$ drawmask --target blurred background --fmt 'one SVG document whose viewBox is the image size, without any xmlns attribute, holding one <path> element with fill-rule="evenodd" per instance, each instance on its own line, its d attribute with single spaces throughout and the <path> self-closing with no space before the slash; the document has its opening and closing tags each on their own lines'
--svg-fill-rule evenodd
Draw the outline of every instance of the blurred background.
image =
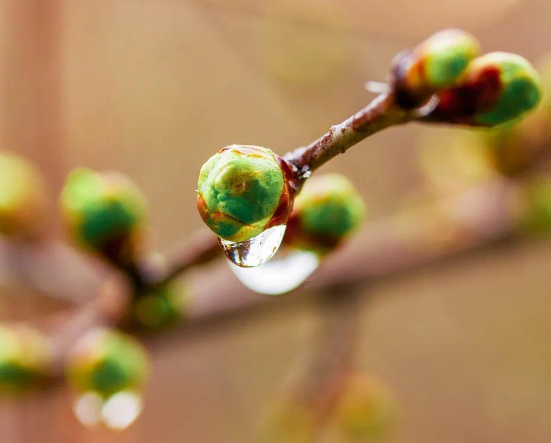
<svg viewBox="0 0 551 443">
<path fill-rule="evenodd" d="M 220 148 L 233 143 L 264 145 L 280 154 L 309 143 L 368 103 L 372 96 L 362 87 L 367 80 L 384 81 L 392 58 L 400 50 L 410 48 L 437 30 L 452 26 L 472 31 L 481 41 L 484 51 L 504 50 L 519 53 L 535 63 L 551 50 L 551 3 L 547 0 L 386 0 L 80 0 L 0 0 L 0 147 L 26 156 L 45 173 L 51 193 L 57 195 L 68 172 L 76 166 L 123 171 L 135 180 L 149 199 L 151 218 L 150 247 L 162 251 L 190 237 L 202 224 L 195 210 L 195 186 L 200 165 Z M 493 247 L 459 260 L 427 266 L 364 288 L 374 297 L 363 312 L 357 367 L 382 379 L 394 392 L 400 411 L 396 429 L 381 442 L 549 442 L 551 437 L 548 412 L 551 408 L 551 293 L 551 240 L 540 238 Z M 153 374 L 146 393 L 145 411 L 135 424 L 123 432 L 85 429 L 70 410 L 70 395 L 62 385 L 19 400 L 0 400 L 0 441 L 7 442 L 257 442 L 255 430 L 259 416 L 278 393 L 315 320 L 315 311 L 305 302 L 290 309 L 271 309 L 193 334 L 168 332 L 152 341 Z M 372 219 L 385 218 L 413 199 L 411 190 L 427 188 L 424 148 L 448 137 L 448 130 L 409 125 L 380 133 L 332 161 L 322 170 L 344 172 L 362 192 Z M 4 283 L 0 290 L 0 319 L 34 319 L 67 308 L 63 302 L 34 297 L 31 290 Z M 234 280 L 222 258 L 210 271 Z M 325 442 L 347 441 L 329 429 L 319 440 Z M 64 236 L 58 222 L 52 217 L 52 235 Z"/>
</svg>

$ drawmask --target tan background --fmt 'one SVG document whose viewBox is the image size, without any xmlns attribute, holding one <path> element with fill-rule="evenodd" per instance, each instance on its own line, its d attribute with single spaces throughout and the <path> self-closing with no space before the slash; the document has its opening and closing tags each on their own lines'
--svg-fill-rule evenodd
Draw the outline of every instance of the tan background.
<svg viewBox="0 0 551 443">
<path fill-rule="evenodd" d="M 551 49 L 551 3 L 547 0 L 341 0 L 325 1 L 195 0 L 1 0 L 0 5 L 0 147 L 24 153 L 41 165 L 56 193 L 67 171 L 78 165 L 123 171 L 134 177 L 151 201 L 151 247 L 165 251 L 176 241 L 188 238 L 201 224 L 194 207 L 196 177 L 201 164 L 219 148 L 235 142 L 267 146 L 280 153 L 309 142 L 365 104 L 371 97 L 361 86 L 365 80 L 383 80 L 392 56 L 440 28 L 459 25 L 477 34 L 485 49 L 518 52 L 534 61 Z M 377 374 L 393 388 L 400 402 L 401 423 L 389 442 L 547 442 L 551 440 L 551 350 L 550 241 L 540 241 L 516 247 L 506 246 L 451 264 L 432 267 L 368 288 L 376 296 L 365 312 L 359 361 L 362 368 Z M 61 388 L 15 404 L 5 402 L 0 411 L 0 442 L 144 442 L 253 443 L 255 422 L 281 384 L 314 314 L 305 305 L 292 311 L 266 313 L 192 336 L 172 335 L 153 341 L 154 374 L 146 396 L 146 409 L 139 422 L 123 433 L 92 432 L 80 427 L 69 410 L 69 394 Z M 421 127 L 406 127 L 379 134 L 323 168 L 347 173 L 362 192 L 374 218 L 391 213 L 402 196 L 422 180 L 416 161 Z M 11 303 L 25 303 L 8 293 L 2 318 L 9 317 Z M 324 442 L 340 442 L 338 434 L 327 433 Z M 47 309 L 26 303 L 27 312 Z"/>
</svg>

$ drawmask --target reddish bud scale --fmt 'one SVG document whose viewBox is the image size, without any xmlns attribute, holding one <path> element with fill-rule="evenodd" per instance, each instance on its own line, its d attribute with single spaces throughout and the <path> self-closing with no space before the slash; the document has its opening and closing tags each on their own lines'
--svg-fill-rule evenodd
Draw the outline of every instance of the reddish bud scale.
<svg viewBox="0 0 551 443">
<path fill-rule="evenodd" d="M 467 79 L 458 87 L 444 91 L 439 94 L 439 103 L 435 110 L 431 113 L 430 118 L 432 120 L 444 121 L 452 123 L 475 125 L 481 125 L 473 120 L 473 116 L 491 109 L 497 102 L 502 92 L 503 87 L 500 76 L 500 69 L 491 66 L 479 72 L 473 77 Z"/>
<path fill-rule="evenodd" d="M 281 157 L 276 155 L 276 158 L 284 174 L 284 188 L 277 207 L 271 219 L 266 226 L 266 229 L 287 223 L 291 213 L 296 192 L 298 188 L 298 184 L 289 164 Z"/>
</svg>

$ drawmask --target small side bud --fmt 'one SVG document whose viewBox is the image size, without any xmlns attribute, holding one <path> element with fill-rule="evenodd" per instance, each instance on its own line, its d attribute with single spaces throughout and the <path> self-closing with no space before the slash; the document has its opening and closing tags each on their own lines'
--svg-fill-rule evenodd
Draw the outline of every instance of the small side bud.
<svg viewBox="0 0 551 443">
<path fill-rule="evenodd" d="M 140 294 L 133 303 L 132 310 L 132 322 L 138 326 L 151 330 L 157 330 L 172 325 L 185 317 L 187 291 L 183 284 L 176 283 L 171 283 L 145 294 Z"/>
<path fill-rule="evenodd" d="M 46 338 L 39 332 L 26 326 L 0 326 L 0 392 L 16 394 L 27 390 L 35 386 L 49 375 L 52 355 L 50 344 Z"/>
<path fill-rule="evenodd" d="M 201 169 L 198 182 L 197 205 L 201 217 L 208 227 L 220 238 L 235 242 L 244 242 L 258 235 L 268 228 L 286 223 L 293 202 L 293 191 L 290 184 L 291 176 L 289 168 L 284 160 L 265 147 L 232 145 L 224 148 L 208 160 Z"/>
<path fill-rule="evenodd" d="M 45 185 L 39 172 L 35 167 L 18 156 L 5 152 L 0 152 L 0 234 L 21 239 L 30 239 L 35 238 L 44 232 L 47 209 L 47 198 L 45 190 Z"/>
<path fill-rule="evenodd" d="M 454 86 L 469 63 L 473 59 L 480 53 L 480 46 L 475 37 L 465 31 L 453 29 L 449 29 L 437 33 L 420 44 L 411 52 L 399 54 L 395 62 L 394 74 L 395 78 L 395 87 L 398 103 L 405 108 L 413 108 L 421 106 L 436 91 Z"/>
<path fill-rule="evenodd" d="M 296 197 L 293 211 L 289 219 L 285 242 L 295 247 L 312 251 L 321 254 L 327 253 L 352 234 L 364 221 L 366 214 L 366 207 L 361 197 L 351 182 L 344 176 L 340 174 L 327 174 L 310 178 L 305 184 L 300 194 Z"/>
<path fill-rule="evenodd" d="M 336 406 L 335 413 L 337 422 L 343 433 L 351 439 L 358 440 L 364 440 L 380 438 L 388 432 L 395 418 L 395 402 L 388 388 L 376 379 L 358 375 L 354 375 L 347 381 L 342 394 Z"/>
<path fill-rule="evenodd" d="M 77 169 L 70 174 L 63 189 L 60 201 L 63 217 L 72 238 L 84 248 L 98 252 L 113 262 L 120 265 L 131 263 L 135 258 L 136 252 L 142 241 L 146 216 L 146 204 L 144 196 L 133 182 L 123 175 L 116 173 L 99 173 L 86 169 Z"/>
<path fill-rule="evenodd" d="M 439 104 L 426 120 L 431 121 L 490 127 L 514 121 L 535 108 L 541 100 L 542 93 L 540 76 L 529 62 L 521 56 L 503 52 L 493 52 L 477 58 L 469 64 L 456 87 L 442 91 L 439 95 Z"/>
<path fill-rule="evenodd" d="M 139 342 L 127 335 L 111 329 L 96 329 L 89 332 L 81 339 L 77 343 L 69 356 L 66 370 L 69 383 L 76 391 L 82 393 L 93 392 L 105 398 L 126 390 L 139 391 L 146 382 L 149 372 L 149 359 L 145 350 Z"/>
</svg>

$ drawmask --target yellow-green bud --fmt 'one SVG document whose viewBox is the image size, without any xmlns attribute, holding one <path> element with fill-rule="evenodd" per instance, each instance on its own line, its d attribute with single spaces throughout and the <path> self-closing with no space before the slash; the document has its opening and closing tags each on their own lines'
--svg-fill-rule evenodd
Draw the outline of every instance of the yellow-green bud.
<svg viewBox="0 0 551 443">
<path fill-rule="evenodd" d="M 145 198 L 135 184 L 125 176 L 117 173 L 99 173 L 86 169 L 81 168 L 75 170 L 69 175 L 61 196 L 60 203 L 64 219 L 72 238 L 84 248 L 96 251 L 118 264 L 131 262 L 134 258 L 143 236 L 146 213 L 146 205 Z"/>
<path fill-rule="evenodd" d="M 259 432 L 260 442 L 265 443 L 306 443 L 310 442 L 316 430 L 316 418 L 313 409 L 303 402 L 296 398 L 290 397 L 286 397 L 277 402 L 264 419 Z"/>
<path fill-rule="evenodd" d="M 0 152 L 0 233 L 17 238 L 33 238 L 44 231 L 47 208 L 47 200 L 45 185 L 39 172 L 35 167 L 16 155 L 5 152 Z"/>
<path fill-rule="evenodd" d="M 145 350 L 140 343 L 131 337 L 118 331 L 107 329 L 96 329 L 87 333 L 83 338 L 79 340 L 70 354 L 67 365 L 67 375 L 69 383 L 77 392 L 95 392 L 103 397 L 107 397 L 124 390 L 139 390 L 147 380 L 149 372 L 149 359 Z"/>
<path fill-rule="evenodd" d="M 514 121 L 535 108 L 540 101 L 542 93 L 540 77 L 531 64 L 521 56 L 504 52 L 495 52 L 481 56 L 470 62 L 456 87 L 442 91 L 439 95 L 439 102 L 437 108 L 429 115 L 428 120 L 489 127 Z"/>
<path fill-rule="evenodd" d="M 366 208 L 362 198 L 351 182 L 343 175 L 334 173 L 311 177 L 305 184 L 300 194 L 296 197 L 293 211 L 289 219 L 285 242 L 295 247 L 311 250 L 320 253 L 328 252 L 344 239 L 350 236 L 364 221 L 366 214 Z"/>
<path fill-rule="evenodd" d="M 523 184 L 519 194 L 517 202 L 518 224 L 520 231 L 529 235 L 537 235 L 548 234 L 551 230 L 551 179 L 540 178 L 529 181 Z"/>
<path fill-rule="evenodd" d="M 257 236 L 266 229 L 286 222 L 292 205 L 292 191 L 289 184 L 288 168 L 284 160 L 265 147 L 232 145 L 224 148 L 208 160 L 201 169 L 198 183 L 197 204 L 200 215 L 208 227 L 219 237 L 229 241 L 242 242 Z"/>
<path fill-rule="evenodd" d="M 47 339 L 38 331 L 22 325 L 9 327 L 5 326 L 0 326 L 0 392 L 18 393 L 34 386 L 39 382 L 47 377 L 51 368 L 51 362 L 52 354 L 50 345 Z"/>
<path fill-rule="evenodd" d="M 395 70 L 397 97 L 399 104 L 407 108 L 420 106 L 436 91 L 454 86 L 471 60 L 479 54 L 480 48 L 478 41 L 470 34 L 464 31 L 455 29 L 448 29 L 435 34 L 420 44 L 412 52 L 400 54 L 396 60 Z"/>
<path fill-rule="evenodd" d="M 379 438 L 389 431 L 395 417 L 395 402 L 388 388 L 376 379 L 355 375 L 348 380 L 338 401 L 335 412 L 338 424 L 343 433 L 353 440 L 366 440 Z"/>
<path fill-rule="evenodd" d="M 133 315 L 133 321 L 139 326 L 152 330 L 156 330 L 173 324 L 182 319 L 185 315 L 187 291 L 183 284 L 171 283 L 153 291 L 139 295 L 133 303 L 132 309 Z"/>
</svg>

